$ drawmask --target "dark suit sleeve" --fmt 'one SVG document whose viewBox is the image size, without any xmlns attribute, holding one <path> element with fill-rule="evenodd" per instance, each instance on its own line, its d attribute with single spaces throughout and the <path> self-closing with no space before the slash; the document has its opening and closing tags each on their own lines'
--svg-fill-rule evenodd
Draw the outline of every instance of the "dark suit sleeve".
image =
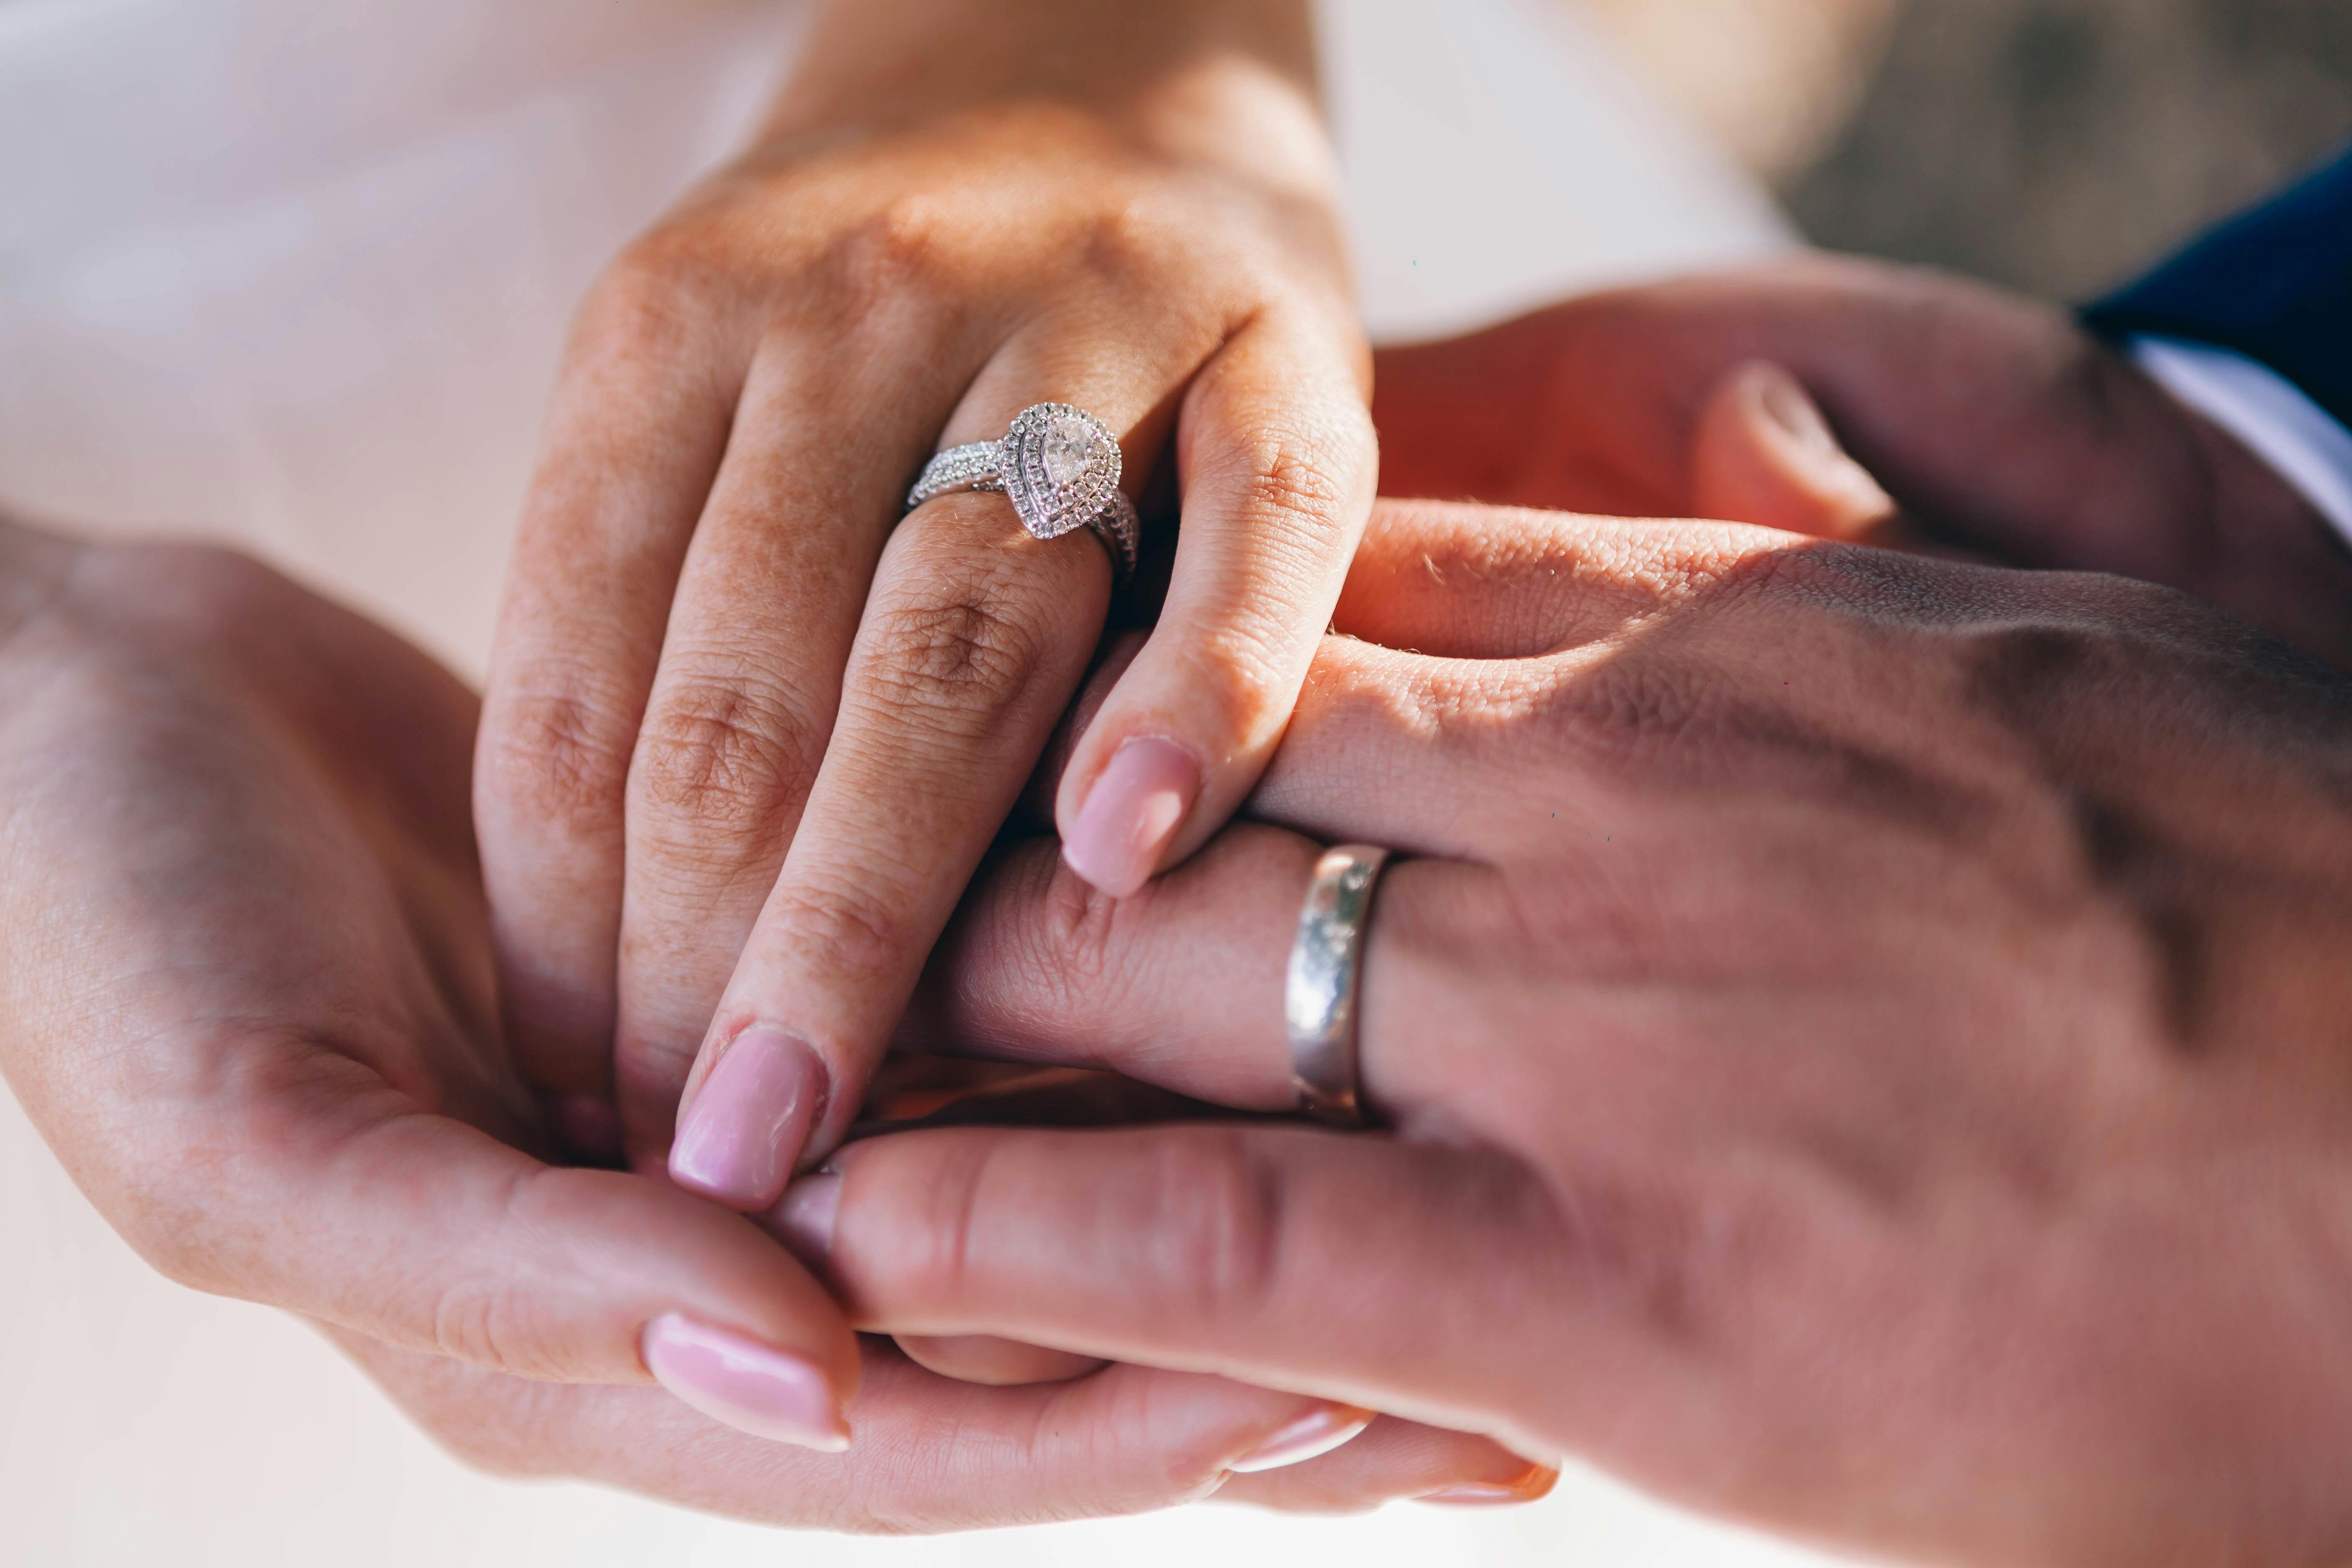
<svg viewBox="0 0 2352 1568">
<path fill-rule="evenodd" d="M 2146 334 L 2179 338 L 2228 349 L 2257 361 L 2294 384 L 2342 423 L 2352 427 L 2352 148 L 2285 193 L 2223 225 L 2148 275 L 2082 312 L 2086 327 L 2113 341 Z"/>
</svg>

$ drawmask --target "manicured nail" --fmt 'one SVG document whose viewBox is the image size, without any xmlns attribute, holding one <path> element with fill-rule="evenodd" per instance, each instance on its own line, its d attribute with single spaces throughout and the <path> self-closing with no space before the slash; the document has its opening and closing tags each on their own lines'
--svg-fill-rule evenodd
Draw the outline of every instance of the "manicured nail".
<svg viewBox="0 0 2352 1568">
<path fill-rule="evenodd" d="M 836 1172 L 821 1172 L 793 1182 L 778 1205 L 766 1215 L 766 1226 L 803 1262 L 816 1268 L 830 1255 L 844 1178 Z"/>
<path fill-rule="evenodd" d="M 1323 1406 L 1282 1428 L 1255 1449 L 1227 1468 L 1236 1473 L 1253 1473 L 1276 1469 L 1297 1464 L 1339 1447 L 1363 1431 L 1376 1416 L 1371 1410 L 1339 1405 Z"/>
<path fill-rule="evenodd" d="M 1168 844 L 1190 811 L 1201 787 L 1200 769 L 1190 753 L 1169 741 L 1142 738 L 1124 743 L 1094 783 L 1063 845 L 1064 858 L 1079 876 L 1105 893 L 1122 898 L 1138 891 L 1150 879 Z"/>
<path fill-rule="evenodd" d="M 674 1312 L 656 1318 L 646 1329 L 641 1350 L 648 1369 L 666 1390 L 700 1413 L 754 1436 L 825 1452 L 841 1452 L 849 1447 L 849 1427 L 822 1373 L 812 1363 L 729 1331 Z"/>
<path fill-rule="evenodd" d="M 1538 1464 L 1530 1466 L 1520 1477 L 1507 1482 L 1463 1484 L 1425 1495 L 1414 1500 L 1449 1506 L 1492 1506 L 1533 1502 L 1550 1493 L 1559 1478 L 1559 1469 Z"/>
<path fill-rule="evenodd" d="M 813 1049 L 798 1037 L 762 1025 L 745 1030 L 729 1045 L 695 1095 L 677 1131 L 667 1165 L 675 1183 L 745 1212 L 764 1209 L 777 1201 L 823 1108 L 827 1075 Z"/>
</svg>

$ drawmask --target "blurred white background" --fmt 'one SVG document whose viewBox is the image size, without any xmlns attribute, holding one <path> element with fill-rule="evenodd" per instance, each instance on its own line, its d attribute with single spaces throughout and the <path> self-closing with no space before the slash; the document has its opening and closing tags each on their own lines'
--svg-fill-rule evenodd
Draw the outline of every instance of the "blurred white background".
<svg viewBox="0 0 2352 1568">
<path fill-rule="evenodd" d="M 509 531 L 566 316 L 600 262 L 739 136 L 791 44 L 791 6 L 707 0 L 0 0 L 0 507 L 86 526 L 231 536 L 409 631 L 467 672 L 479 674 Z M 858 1541 L 741 1528 L 583 1486 L 524 1486 L 473 1476 L 436 1451 L 314 1333 L 268 1310 L 185 1293 L 147 1272 L 79 1196 L 11 1100 L 1 1100 L 0 1318 L 0 1562 L 32 1564 L 718 1564 L 789 1560 L 820 1564 L 1349 1563 L 1797 1564 L 1800 1554 L 1685 1519 L 1573 1471 L 1542 1505 L 1483 1513 L 1400 1505 L 1366 1519 L 1306 1521 L 1213 1506 L 1155 1518 L 929 1541 Z M 1571 289 L 1782 249 L 1791 234 L 1748 175 L 1654 100 L 1599 35 L 1539 0 L 1336 0 L 1325 8 L 1331 93 L 1351 176 L 1367 317 L 1382 336 L 1421 335 L 1490 319 Z"/>
</svg>

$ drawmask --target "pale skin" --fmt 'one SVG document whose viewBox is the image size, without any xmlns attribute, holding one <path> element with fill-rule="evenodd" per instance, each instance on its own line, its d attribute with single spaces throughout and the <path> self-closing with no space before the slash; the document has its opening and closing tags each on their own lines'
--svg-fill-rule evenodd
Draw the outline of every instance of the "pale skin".
<svg viewBox="0 0 2352 1568">
<path fill-rule="evenodd" d="M 1214 1495 L 1315 1510 L 1523 1482 L 1530 1463 L 1488 1440 L 1382 1417 L 1338 1451 L 1263 1473 L 1234 1474 L 1272 1440 L 1333 1412 L 1328 1401 L 1191 1374 L 1121 1367 L 1056 1384 L 998 1388 L 935 1375 L 878 1342 L 856 1340 L 801 1266 L 758 1225 L 655 1178 L 570 1165 L 498 1028 L 487 918 L 467 803 L 475 695 L 393 635 L 232 553 L 194 547 L 98 547 L 0 522 L 0 922 L 17 937 L 0 984 L 0 1070 L 76 1181 L 120 1233 L 159 1269 L 189 1286 L 279 1306 L 321 1325 L 435 1436 L 469 1461 L 506 1473 L 587 1477 L 745 1519 L 845 1530 L 943 1530 L 1137 1511 Z M 647 1322 L 679 1313 L 819 1367 L 857 1440 L 842 1454 L 733 1431 L 653 1385 L 642 1349 Z"/>
<path fill-rule="evenodd" d="M 965 1388 L 836 1331 L 839 1314 L 754 1227 L 651 1181 L 562 1167 L 563 1147 L 492 1017 L 487 923 L 467 846 L 464 775 L 472 698 L 397 640 L 227 555 L 191 551 L 97 550 L 14 529 L 0 532 L 0 724 L 6 725 L 9 930 L 53 932 L 13 965 L 0 1063 L 68 1167 L 121 1231 L 174 1277 L 324 1319 L 429 1429 L 480 1464 L 534 1474 L 585 1474 L 750 1517 L 851 1528 L 934 1528 L 1133 1509 L 1213 1491 L 1294 1506 L 1342 1507 L 1464 1487 L 1519 1496 L 1541 1487 L 1528 1450 L 1386 1417 L 1334 1454 L 1218 1484 L 1234 1458 L 1329 1400 L 1113 1368 L 1045 1389 Z M 1843 315 L 1819 279 L 1770 275 L 1578 301 L 1528 327 L 1545 335 L 1573 321 L 1579 354 L 1670 368 L 1613 405 L 1545 403 L 1564 423 L 1512 425 L 1542 460 L 1448 475 L 1443 460 L 1470 448 L 1387 422 L 1391 457 L 1454 494 L 1521 484 L 1554 505 L 1609 505 L 1598 487 L 1640 484 L 1669 510 L 1733 510 L 1832 534 L 1876 529 L 1894 504 L 1783 400 L 1790 383 L 1745 357 L 1774 341 L 1805 347 L 1804 379 L 1833 402 L 1933 315 L 1956 355 L 1988 318 L 1937 304 L 1941 286 L 1913 277 L 1897 310 L 1866 289 Z M 2050 378 L 1911 378 L 1881 389 L 1914 397 L 1909 423 L 1870 431 L 1889 472 L 1967 472 L 1969 432 L 2001 433 L 2002 472 L 2047 477 L 2010 500 L 2063 548 L 2080 476 L 2162 462 L 2186 430 L 2213 481 L 2182 500 L 2145 489 L 2147 524 L 2235 535 L 2237 520 L 2312 522 L 2274 478 L 2041 314 L 2010 308 L 1994 340 L 2093 376 L 2122 377 L 2087 407 L 2138 411 L 2145 419 L 2059 418 L 2080 402 L 2036 404 Z M 1608 615 L 1675 578 L 1650 558 L 1588 547 L 1591 529 L 1528 513 L 1394 512 L 1336 611 L 1341 631 L 1436 653 L 1532 647 L 1586 594 Z M 651 1317 L 694 1311 L 825 1368 L 857 1436 L 848 1456 L 814 1455 L 729 1432 L 646 1384 L 642 1332 Z M 1554 337 L 1504 333 L 1402 353 L 1384 365 L 1382 410 L 1435 410 L 1428 391 L 1484 384 L 1510 392 L 1495 412 L 1528 406 L 1511 368 L 1572 388 Z M 1013 1312 L 932 1359 L 998 1383 L 1092 1367 L 1100 1349 L 1015 1353 L 994 1335 L 1055 1340 Z M 946 1414 L 965 1432 L 1071 1430 L 1076 1447 L 981 1445 L 978 1465 L 929 1466 L 893 1435 Z M 1788 658 L 1785 624 L 1758 617 L 1734 662 Z M 1235 1058 L 1265 1044 L 1255 993 L 1234 986 Z M 1700 544 L 1699 563 L 1750 546 L 1685 526 L 1646 536 Z M 1027 1013 L 1000 1038 L 1054 1041 L 1054 1019 Z M 1257 919 L 1297 888 L 1254 890 L 1235 916 Z M 1686 1477 L 1661 1470 L 1654 1483 L 1696 1498 Z M 1780 1517 L 1750 1499 L 1697 1499 Z"/>
<path fill-rule="evenodd" d="M 730 1207 L 756 1211 L 847 1128 L 924 957 L 1089 665 L 1113 584 L 1108 555 L 1087 533 L 1032 541 L 1001 495 L 950 495 L 898 520 L 908 483 L 937 447 L 996 437 L 1026 405 L 1066 401 L 1108 422 L 1137 493 L 1159 472 L 1181 503 L 1184 531 L 1160 627 L 1082 742 L 1055 810 L 1089 877 L 1122 892 L 1201 844 L 1248 790 L 1274 745 L 1339 590 L 1374 489 L 1368 350 L 1355 321 L 1303 4 L 1205 0 L 1113 6 L 1088 0 L 847 0 L 817 8 L 804 56 L 758 142 L 619 259 L 583 309 L 523 521 L 490 679 L 475 790 L 506 1012 L 520 1066 L 581 1147 L 659 1166 L 704 1079 L 751 1032 L 769 1069 L 723 1077 L 677 1177 Z M 755 1121 L 782 1146 L 727 1163 L 707 1151 Z"/>
</svg>

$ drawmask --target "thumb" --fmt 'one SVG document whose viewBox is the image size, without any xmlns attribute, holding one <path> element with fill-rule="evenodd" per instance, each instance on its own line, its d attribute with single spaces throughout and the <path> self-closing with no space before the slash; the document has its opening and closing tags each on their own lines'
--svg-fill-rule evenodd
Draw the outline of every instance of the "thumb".
<svg viewBox="0 0 2352 1568">
<path fill-rule="evenodd" d="M 1733 367 L 1716 384 L 1702 404 L 1692 437 L 1690 495 L 1695 510 L 1704 516 L 1770 527 L 1822 538 L 1867 542 L 1895 518 L 1896 505 L 1871 474 L 1845 452 L 1815 401 L 1790 371 L 1767 361 L 1750 361 Z"/>
<path fill-rule="evenodd" d="M 1557 1450 L 1533 1425 L 1546 1392 L 1529 1374 L 1529 1341 L 1573 1340 L 1577 1352 L 1536 1364 L 1605 1364 L 1617 1370 L 1580 1385 L 1603 1401 L 1639 1359 L 1638 1335 L 1594 1289 L 1549 1189 L 1528 1169 L 1496 1152 L 1350 1137 L 1289 1126 L 1180 1125 L 1079 1131 L 971 1128 L 915 1131 L 856 1142 L 792 1189 L 768 1222 L 828 1275 L 865 1329 L 911 1336 L 994 1335 L 1115 1361 L 1223 1375 L 1489 1436 L 1522 1454 Z"/>
<path fill-rule="evenodd" d="M 761 1436 L 835 1451 L 848 1441 L 842 1410 L 856 1388 L 860 1365 L 854 1337 L 836 1306 L 804 1268 L 751 1222 L 660 1181 L 621 1172 L 551 1167 L 464 1122 L 402 1104 L 378 1082 L 374 1093 L 313 1095 L 306 1111 L 273 1097 L 228 1107 L 210 1100 L 165 1124 L 168 1155 L 147 1170 L 215 1173 L 200 1205 L 150 1189 L 107 1193 L 109 1215 L 163 1271 L 194 1288 L 281 1306 L 390 1344 L 536 1380 L 602 1384 L 657 1382 L 706 1415 Z M 320 1055 L 309 1068 L 287 1070 L 313 1080 L 354 1071 L 352 1062 Z"/>
</svg>

